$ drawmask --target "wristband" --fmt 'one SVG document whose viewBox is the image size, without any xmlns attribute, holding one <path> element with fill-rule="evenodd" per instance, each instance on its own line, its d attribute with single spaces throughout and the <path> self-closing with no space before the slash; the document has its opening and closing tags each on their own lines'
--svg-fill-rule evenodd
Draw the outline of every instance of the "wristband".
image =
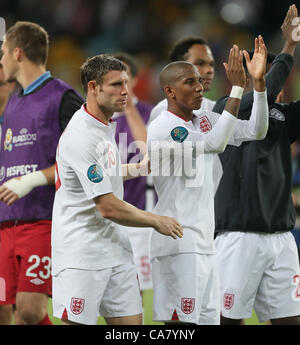
<svg viewBox="0 0 300 345">
<path fill-rule="evenodd" d="M 49 183 L 48 182 L 44 174 L 39 170 L 28 174 L 23 176 L 19 179 L 14 178 L 4 183 L 4 184 L 8 189 L 17 194 L 19 198 L 20 198 L 30 193 L 33 188 L 40 186 L 46 185 Z"/>
<path fill-rule="evenodd" d="M 230 96 L 228 97 L 232 98 L 236 98 L 241 99 L 243 95 L 244 89 L 245 88 L 235 85 L 234 85 L 231 90 Z"/>
</svg>

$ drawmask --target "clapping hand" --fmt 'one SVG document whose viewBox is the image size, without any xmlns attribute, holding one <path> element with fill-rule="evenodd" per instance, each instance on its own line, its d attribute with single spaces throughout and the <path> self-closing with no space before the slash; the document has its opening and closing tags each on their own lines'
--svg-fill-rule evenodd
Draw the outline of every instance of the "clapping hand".
<svg viewBox="0 0 300 345">
<path fill-rule="evenodd" d="M 256 80 L 261 80 L 263 79 L 266 72 L 267 53 L 267 49 L 264 43 L 264 41 L 261 35 L 259 35 L 259 37 L 255 39 L 255 46 L 253 56 L 251 60 L 248 52 L 244 50 L 243 54 L 245 58 L 248 71 L 252 78 Z"/>
<path fill-rule="evenodd" d="M 233 45 L 233 46 L 230 51 L 228 59 L 228 62 L 223 64 L 225 68 L 228 80 L 230 81 L 232 85 L 234 85 L 239 86 L 244 88 L 246 83 L 246 76 L 245 71 L 243 65 L 243 54 L 242 52 L 237 45 Z"/>
<path fill-rule="evenodd" d="M 296 45 L 299 41 L 300 38 L 298 34 L 299 34 L 300 28 L 297 8 L 295 5 L 291 5 L 288 10 L 285 18 L 282 25 L 281 26 L 282 35 L 286 45 Z"/>
</svg>

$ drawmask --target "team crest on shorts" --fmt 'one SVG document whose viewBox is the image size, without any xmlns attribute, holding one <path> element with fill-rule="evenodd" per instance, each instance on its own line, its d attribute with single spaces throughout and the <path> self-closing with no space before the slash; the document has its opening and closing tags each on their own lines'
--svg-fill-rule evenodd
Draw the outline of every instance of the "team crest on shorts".
<svg viewBox="0 0 300 345">
<path fill-rule="evenodd" d="M 224 304 L 224 308 L 227 310 L 231 309 L 234 303 L 234 294 L 232 294 L 224 293 L 224 301 L 223 299 Z"/>
<path fill-rule="evenodd" d="M 171 132 L 171 136 L 174 141 L 176 142 L 180 142 L 180 143 L 184 141 L 188 135 L 189 133 L 187 129 L 183 127 L 179 126 L 180 127 L 175 127 Z"/>
<path fill-rule="evenodd" d="M 101 169 L 94 164 L 90 166 L 87 172 L 88 179 L 92 182 L 94 183 L 98 183 L 102 181 L 103 179 L 103 174 Z"/>
<path fill-rule="evenodd" d="M 77 315 L 81 313 L 83 313 L 82 312 L 84 308 L 85 300 L 81 298 L 77 298 L 73 297 L 72 296 L 71 301 L 70 309 L 73 314 Z"/>
<path fill-rule="evenodd" d="M 212 128 L 212 126 L 207 116 L 202 116 L 200 119 L 200 130 L 204 133 L 205 133 L 209 132 Z"/>
<path fill-rule="evenodd" d="M 195 303 L 195 298 L 182 298 L 181 301 L 181 310 L 186 314 L 190 314 L 194 311 Z"/>
</svg>

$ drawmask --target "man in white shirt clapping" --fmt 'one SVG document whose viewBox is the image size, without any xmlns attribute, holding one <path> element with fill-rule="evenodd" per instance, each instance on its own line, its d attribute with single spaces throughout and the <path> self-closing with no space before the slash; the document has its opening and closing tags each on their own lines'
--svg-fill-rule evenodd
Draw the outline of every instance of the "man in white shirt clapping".
<svg viewBox="0 0 300 345">
<path fill-rule="evenodd" d="M 154 184 L 159 199 L 154 210 L 156 214 L 166 215 L 174 217 L 183 225 L 184 236 L 173 243 L 166 238 L 153 232 L 151 244 L 154 296 L 154 320 L 171 323 L 220 324 L 220 303 L 218 277 L 216 270 L 214 240 L 214 212 L 213 161 L 214 155 L 223 151 L 227 144 L 240 145 L 243 141 L 264 139 L 268 128 L 268 110 L 264 76 L 265 72 L 267 53 L 262 37 L 255 38 L 255 52 L 251 61 L 246 51 L 241 52 L 235 44 L 230 52 L 228 63 L 224 64 L 228 78 L 233 86 L 230 96 L 222 115 L 206 111 L 194 113 L 201 105 L 203 88 L 201 76 L 195 66 L 185 61 L 171 63 L 164 68 L 160 75 L 160 82 L 168 101 L 168 109 L 163 111 L 149 126 L 147 142 Z M 237 120 L 237 116 L 246 78 L 242 62 L 244 54 L 247 61 L 247 66 L 254 83 L 254 102 L 250 119 L 246 121 Z M 174 172 L 167 176 L 168 171 Z M 173 149 L 168 152 L 168 147 Z M 188 164 L 189 170 L 185 170 Z"/>
</svg>

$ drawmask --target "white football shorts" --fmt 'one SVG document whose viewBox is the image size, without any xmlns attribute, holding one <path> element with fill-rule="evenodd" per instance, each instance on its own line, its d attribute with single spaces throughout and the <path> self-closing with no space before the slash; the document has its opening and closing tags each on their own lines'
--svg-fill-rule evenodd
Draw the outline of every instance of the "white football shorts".
<svg viewBox="0 0 300 345">
<path fill-rule="evenodd" d="M 101 316 L 109 318 L 136 315 L 142 313 L 142 304 L 136 269 L 133 263 L 129 263 L 106 269 L 98 270 L 66 269 L 62 271 L 57 275 L 53 277 L 53 288 L 52 292 L 53 312 L 54 316 L 61 319 L 67 319 L 74 322 L 82 324 L 93 325 L 97 324 L 98 317 Z"/>
<path fill-rule="evenodd" d="M 215 259 L 215 255 L 207 255 L 195 253 L 183 253 L 169 256 L 156 257 L 152 259 L 152 272 L 154 296 L 153 299 L 153 320 L 164 322 L 182 322 L 203 325 L 220 325 L 220 308 L 219 283 Z"/>
<path fill-rule="evenodd" d="M 300 315 L 300 275 L 298 255 L 295 241 L 293 236 L 289 231 L 271 234 L 267 233 L 233 232 L 226 232 L 219 234 L 216 238 L 215 242 L 217 250 L 217 262 L 219 271 L 221 291 L 221 308 L 222 316 L 233 319 L 243 319 L 251 317 L 252 313 L 252 309 L 254 309 L 260 322 L 264 322 L 267 320 Z"/>
<path fill-rule="evenodd" d="M 134 262 L 137 268 L 140 286 L 141 290 L 147 290 L 152 289 L 153 285 L 152 284 L 152 272 L 150 258 L 150 242 L 152 231 L 155 231 L 151 228 L 144 228 L 126 227 L 132 247 L 133 253 Z"/>
</svg>

